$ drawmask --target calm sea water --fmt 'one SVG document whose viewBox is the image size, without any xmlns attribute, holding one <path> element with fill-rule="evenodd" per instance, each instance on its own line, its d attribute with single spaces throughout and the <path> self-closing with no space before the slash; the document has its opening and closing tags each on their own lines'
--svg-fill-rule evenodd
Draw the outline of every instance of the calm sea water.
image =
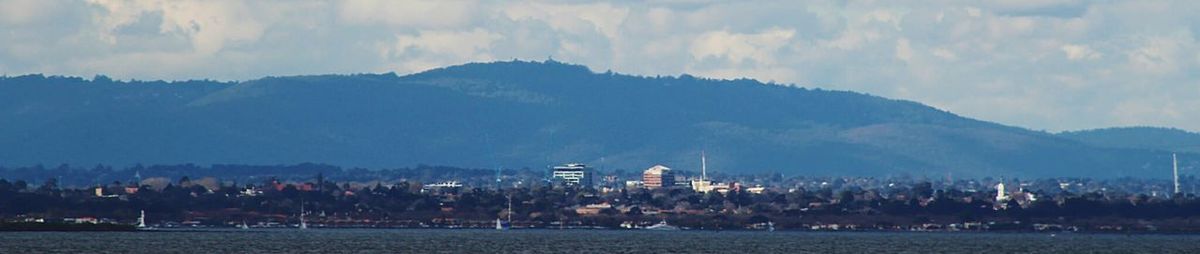
<svg viewBox="0 0 1200 254">
<path fill-rule="evenodd" d="M 571 230 L 450 230 L 318 229 L 305 231 L 276 229 L 272 230 L 221 230 L 199 231 L 125 232 L 0 232 L 0 253 L 732 253 L 1050 253 L 1200 253 L 1200 235 L 1186 235 L 1060 234 L 1056 235 L 1025 233 L 965 233 L 757 232 Z"/>
</svg>

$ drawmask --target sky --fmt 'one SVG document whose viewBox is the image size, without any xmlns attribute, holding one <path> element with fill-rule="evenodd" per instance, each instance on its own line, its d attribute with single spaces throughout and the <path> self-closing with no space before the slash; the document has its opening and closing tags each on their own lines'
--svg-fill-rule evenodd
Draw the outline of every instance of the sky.
<svg viewBox="0 0 1200 254">
<path fill-rule="evenodd" d="M 34 73 L 91 77 L 100 73 L 118 79 L 191 79 L 246 80 L 268 76 L 340 73 L 408 73 L 471 62 L 548 59 L 585 65 L 598 72 L 611 71 L 639 75 L 692 75 L 716 78 L 747 78 L 812 88 L 849 90 L 898 99 L 913 100 L 969 117 L 1050 132 L 1116 126 L 1165 126 L 1200 132 L 1200 14 L 1200 1 L 1080 1 L 1066 0 L 952 1 L 930 0 L 851 1 L 488 1 L 220 1 L 0 0 L 0 76 Z"/>
</svg>

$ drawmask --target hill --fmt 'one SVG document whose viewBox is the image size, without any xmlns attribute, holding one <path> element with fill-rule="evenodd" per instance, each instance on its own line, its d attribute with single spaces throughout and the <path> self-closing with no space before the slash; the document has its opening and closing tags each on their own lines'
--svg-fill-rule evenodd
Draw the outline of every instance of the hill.
<svg viewBox="0 0 1200 254">
<path fill-rule="evenodd" d="M 1172 128 L 1152 127 L 1115 127 L 1109 128 L 1063 132 L 1057 135 L 1065 138 L 1075 140 L 1087 144 L 1101 147 L 1143 149 L 1192 153 L 1200 153 L 1200 134 Z"/>
<path fill-rule="evenodd" d="M 1158 151 L 1094 146 L 1051 134 L 970 119 L 910 101 L 895 100 L 853 92 L 822 90 L 762 83 L 752 80 L 712 80 L 685 75 L 677 77 L 643 77 L 591 71 L 585 67 L 557 62 L 513 61 L 452 66 L 410 75 L 379 74 L 273 77 L 241 82 L 186 81 L 180 82 L 112 81 L 101 76 L 92 80 L 36 75 L 0 78 L 0 145 L 0 164 L 104 164 L 126 165 L 135 163 L 276 164 L 311 162 L 378 168 L 428 164 L 473 167 L 541 167 L 566 162 L 583 162 L 610 169 L 640 170 L 658 163 L 692 171 L 698 167 L 700 150 L 708 151 L 710 170 L 727 172 L 826 175 L 904 175 L 940 177 L 950 172 L 958 176 L 1138 176 L 1165 166 L 1168 155 Z"/>
</svg>

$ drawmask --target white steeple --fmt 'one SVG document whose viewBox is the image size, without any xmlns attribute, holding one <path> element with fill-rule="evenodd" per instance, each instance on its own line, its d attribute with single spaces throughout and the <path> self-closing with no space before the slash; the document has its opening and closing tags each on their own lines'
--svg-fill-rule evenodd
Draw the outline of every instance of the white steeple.
<svg viewBox="0 0 1200 254">
<path fill-rule="evenodd" d="M 997 191 L 996 198 L 997 201 L 1002 202 L 1006 201 L 1010 198 L 1009 197 L 1005 190 L 1005 186 L 1003 182 L 1004 181 L 1002 178 L 1001 180 L 996 186 Z"/>
</svg>

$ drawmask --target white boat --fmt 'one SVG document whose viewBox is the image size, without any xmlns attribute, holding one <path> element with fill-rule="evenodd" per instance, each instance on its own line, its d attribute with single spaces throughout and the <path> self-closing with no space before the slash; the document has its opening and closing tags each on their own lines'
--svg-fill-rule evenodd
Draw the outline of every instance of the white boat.
<svg viewBox="0 0 1200 254">
<path fill-rule="evenodd" d="M 238 228 L 241 229 L 246 230 L 250 228 L 244 220 L 242 223 L 243 224 L 238 225 Z"/>
<path fill-rule="evenodd" d="M 669 231 L 680 230 L 680 228 L 676 226 L 669 225 L 664 219 L 658 223 L 644 228 L 644 229 L 648 230 Z"/>
</svg>

